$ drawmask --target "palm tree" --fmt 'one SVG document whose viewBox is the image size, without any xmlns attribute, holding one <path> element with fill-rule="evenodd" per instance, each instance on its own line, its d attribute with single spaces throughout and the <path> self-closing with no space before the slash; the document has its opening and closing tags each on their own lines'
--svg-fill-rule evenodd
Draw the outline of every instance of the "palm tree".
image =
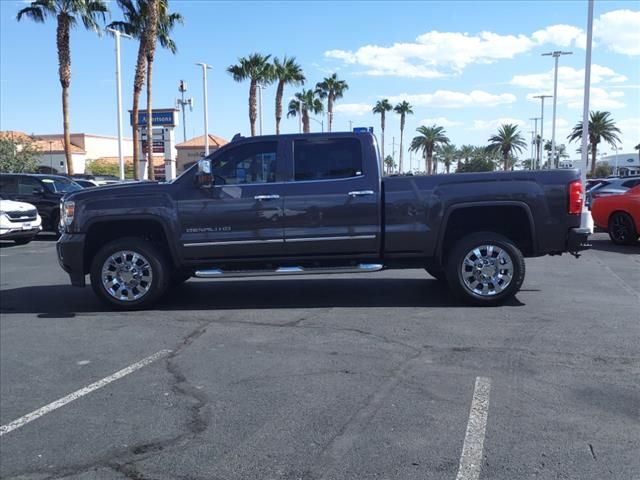
<svg viewBox="0 0 640 480">
<path fill-rule="evenodd" d="M 620 139 L 617 134 L 620 133 L 620 129 L 615 126 L 615 123 L 610 116 L 610 112 L 592 111 L 590 114 L 590 118 L 588 127 L 589 141 L 591 148 L 592 161 L 591 168 L 591 177 L 595 176 L 597 148 L 598 144 L 604 141 L 613 147 L 618 143 L 621 143 Z M 581 139 L 582 135 L 583 125 L 580 121 L 573 129 L 571 134 L 567 137 L 570 142 Z"/>
<path fill-rule="evenodd" d="M 468 164 L 470 159 L 474 152 L 475 147 L 472 145 L 467 145 L 469 144 L 465 145 L 464 145 L 459 149 L 458 154 L 459 159 L 458 162 L 458 170 L 461 169 L 461 164 L 460 160 L 464 158 L 465 164 Z"/>
<path fill-rule="evenodd" d="M 432 127 L 420 126 L 415 130 L 420 134 L 412 139 L 409 149 L 412 151 L 422 151 L 425 159 L 426 160 L 425 169 L 428 175 L 432 175 L 432 170 L 433 154 L 436 146 L 443 144 L 448 144 L 450 141 L 444 128 L 440 126 L 433 125 Z"/>
<path fill-rule="evenodd" d="M 282 101 L 285 85 L 294 85 L 299 86 L 304 84 L 305 78 L 301 66 L 295 62 L 295 57 L 288 58 L 285 56 L 281 62 L 276 56 L 273 65 L 273 78 L 278 82 L 277 86 L 275 104 L 276 130 L 276 134 L 280 134 L 280 123 L 282 116 Z"/>
<path fill-rule="evenodd" d="M 16 14 L 18 22 L 25 16 L 38 23 L 43 23 L 47 17 L 55 17 L 57 22 L 56 34 L 59 69 L 59 79 L 62 89 L 63 129 L 67 174 L 74 174 L 72 159 L 69 120 L 68 91 L 70 86 L 71 78 L 70 31 L 80 20 L 85 28 L 100 33 L 98 22 L 100 16 L 103 22 L 108 11 L 106 4 L 103 0 L 36 0 L 31 2 L 29 6 L 22 9 Z"/>
<path fill-rule="evenodd" d="M 403 170 L 403 132 L 405 125 L 406 114 L 413 114 L 412 106 L 406 101 L 401 101 L 403 102 L 397 104 L 394 108 L 394 112 L 400 115 L 400 145 L 399 166 L 399 170 L 402 174 Z"/>
<path fill-rule="evenodd" d="M 560 159 L 565 158 L 570 158 L 566 151 L 566 146 L 563 144 L 556 144 L 556 152 L 555 159 L 551 160 L 553 161 L 554 168 L 558 168 Z M 552 156 L 552 141 L 546 141 L 544 147 L 545 152 L 550 160 Z"/>
<path fill-rule="evenodd" d="M 250 121 L 251 135 L 255 137 L 255 126 L 257 115 L 256 95 L 258 84 L 267 85 L 273 81 L 273 67 L 269 62 L 271 55 L 264 55 L 257 53 L 253 53 L 246 57 L 239 58 L 238 64 L 229 66 L 227 70 L 236 82 L 241 82 L 246 80 L 250 80 L 249 100 L 249 117 Z"/>
<path fill-rule="evenodd" d="M 384 160 L 385 157 L 384 152 L 384 142 L 385 122 L 386 112 L 391 111 L 394 107 L 389 103 L 388 99 L 383 99 L 378 101 L 371 111 L 375 114 L 381 114 L 381 156 Z"/>
<path fill-rule="evenodd" d="M 318 97 L 318 92 L 311 89 L 303 89 L 302 91 L 295 94 L 295 98 L 291 100 L 288 106 L 288 110 L 287 117 L 294 116 L 301 114 L 303 127 L 303 133 L 310 133 L 310 124 L 309 113 L 317 114 L 322 112 L 324 108 L 322 102 Z"/>
<path fill-rule="evenodd" d="M 452 164 L 458 156 L 459 153 L 458 150 L 454 144 L 440 144 L 436 149 L 438 154 L 442 160 L 445 166 L 447 175 L 450 173 L 450 168 Z"/>
<path fill-rule="evenodd" d="M 116 0 L 124 16 L 124 21 L 114 21 L 108 27 L 121 31 L 139 40 L 139 43 L 134 80 L 132 113 L 133 121 L 133 157 L 134 177 L 138 180 L 140 176 L 139 165 L 139 153 L 138 149 L 139 137 L 138 116 L 140 95 L 145 81 L 146 71 L 146 54 L 145 33 L 148 22 L 148 0 Z M 168 13 L 168 0 L 160 0 L 160 7 L 158 11 L 158 17 L 156 37 L 161 47 L 168 50 L 174 55 L 177 51 L 177 46 L 170 36 L 175 24 L 183 24 L 183 17 L 178 13 Z"/>
<path fill-rule="evenodd" d="M 527 143 L 519 132 L 516 124 L 504 124 L 499 127 L 497 135 L 491 136 L 488 140 L 489 144 L 487 148 L 490 152 L 502 154 L 504 166 L 503 167 L 505 171 L 509 170 L 509 156 L 516 152 L 520 153 L 522 149 L 526 147 Z"/>
<path fill-rule="evenodd" d="M 316 89 L 318 96 L 322 99 L 327 99 L 328 127 L 328 131 L 332 132 L 333 107 L 335 100 L 342 98 L 344 93 L 349 87 L 345 80 L 339 80 L 336 73 L 334 73 L 329 77 L 324 78 L 323 81 L 316 84 Z"/>
</svg>

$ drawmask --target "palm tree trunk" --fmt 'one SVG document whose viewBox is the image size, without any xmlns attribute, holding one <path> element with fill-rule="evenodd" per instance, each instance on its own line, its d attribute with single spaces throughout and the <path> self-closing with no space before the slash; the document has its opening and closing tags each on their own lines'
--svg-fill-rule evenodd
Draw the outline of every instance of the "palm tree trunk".
<svg viewBox="0 0 640 480">
<path fill-rule="evenodd" d="M 134 81 L 133 104 L 132 108 L 133 124 L 133 159 L 134 179 L 140 180 L 139 157 L 139 148 L 140 144 L 138 120 L 140 95 L 142 90 L 145 79 L 146 69 L 145 46 L 144 39 L 141 39 L 139 46 Z"/>
<path fill-rule="evenodd" d="M 449 162 L 447 163 L 446 164 L 446 171 L 448 175 L 450 172 L 450 162 Z"/>
<path fill-rule="evenodd" d="M 250 123 L 251 137 L 256 135 L 255 127 L 257 116 L 256 89 L 257 91 L 257 81 L 252 79 L 250 83 L 249 100 L 249 113 Z"/>
<path fill-rule="evenodd" d="M 147 61 L 147 159 L 148 179 L 152 181 L 155 180 L 155 174 L 153 156 L 153 131 L 152 108 L 152 70 L 153 60 L 148 58 Z"/>
<path fill-rule="evenodd" d="M 68 90 L 70 85 L 71 73 L 70 45 L 69 38 L 70 24 L 69 17 L 65 14 L 59 14 L 57 17 L 57 45 L 59 65 L 59 78 L 62 88 L 63 127 L 64 143 L 65 154 L 66 160 L 67 174 L 71 176 L 74 172 L 71 148 L 68 101 Z"/>
<path fill-rule="evenodd" d="M 277 88 L 275 104 L 276 128 L 276 135 L 280 135 L 280 123 L 282 116 L 282 102 L 284 86 L 284 81 L 279 81 Z"/>
<path fill-rule="evenodd" d="M 591 177 L 594 178 L 595 177 L 596 165 L 597 145 L 597 143 L 593 143 L 592 146 L 592 158 L 591 173 Z"/>
<path fill-rule="evenodd" d="M 328 132 L 332 132 L 333 111 L 333 105 L 334 101 L 333 96 L 330 92 L 328 98 L 328 103 L 327 107 L 328 115 Z"/>
<path fill-rule="evenodd" d="M 307 109 L 303 107 L 302 113 L 303 129 L 303 133 L 310 133 L 310 124 L 309 113 Z"/>
<path fill-rule="evenodd" d="M 503 154 L 504 165 L 503 167 L 504 171 L 508 171 L 509 170 L 508 163 L 508 153 L 506 152 L 504 153 Z"/>
<path fill-rule="evenodd" d="M 401 122 L 400 141 L 400 145 L 399 166 L 399 173 L 403 174 L 403 132 L 405 124 L 405 115 L 401 113 Z"/>
</svg>

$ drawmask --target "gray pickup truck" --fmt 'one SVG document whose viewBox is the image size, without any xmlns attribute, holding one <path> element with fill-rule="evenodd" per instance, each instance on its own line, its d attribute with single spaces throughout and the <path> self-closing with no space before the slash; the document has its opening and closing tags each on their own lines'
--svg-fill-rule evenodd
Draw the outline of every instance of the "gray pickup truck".
<svg viewBox="0 0 640 480">
<path fill-rule="evenodd" d="M 524 257 L 575 253 L 587 247 L 589 231 L 580 227 L 583 193 L 578 170 L 524 171 L 423 176 L 381 177 L 377 142 L 372 134 L 333 133 L 236 138 L 169 183 L 140 183 L 102 187 L 69 194 L 61 205 L 61 236 L 56 246 L 60 263 L 75 286 L 84 286 L 88 274 L 95 293 L 114 308 L 136 309 L 149 307 L 169 289 L 191 277 L 210 278 L 366 272 L 388 269 L 420 268 L 446 283 L 459 298 L 473 304 L 494 305 L 513 297 L 521 287 L 525 273 Z"/>
</svg>

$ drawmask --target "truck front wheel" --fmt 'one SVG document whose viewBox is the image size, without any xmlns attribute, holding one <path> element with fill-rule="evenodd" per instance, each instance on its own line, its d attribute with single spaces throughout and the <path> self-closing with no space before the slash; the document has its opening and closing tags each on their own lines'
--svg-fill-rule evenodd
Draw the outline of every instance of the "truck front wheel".
<svg viewBox="0 0 640 480">
<path fill-rule="evenodd" d="M 103 246 L 94 257 L 90 273 L 92 287 L 97 296 L 108 305 L 117 309 L 126 310 L 144 309 L 152 305 L 164 292 L 167 288 L 169 280 L 169 275 L 166 262 L 161 252 L 151 243 L 140 238 L 132 237 L 114 240 Z"/>
<path fill-rule="evenodd" d="M 498 305 L 511 298 L 518 292 L 524 280 L 525 274 L 525 268 L 524 257 L 516 245 L 506 237 L 492 232 L 478 232 L 466 236 L 455 245 L 448 258 L 446 272 L 448 283 L 454 293 L 468 303 L 487 306 Z"/>
</svg>

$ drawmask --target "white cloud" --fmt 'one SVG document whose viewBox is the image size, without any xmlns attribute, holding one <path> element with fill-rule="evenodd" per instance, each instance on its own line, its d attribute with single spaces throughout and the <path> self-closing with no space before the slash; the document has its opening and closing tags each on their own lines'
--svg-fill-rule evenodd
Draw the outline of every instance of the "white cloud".
<svg viewBox="0 0 640 480">
<path fill-rule="evenodd" d="M 493 131 L 498 129 L 501 125 L 506 124 L 514 124 L 518 126 L 522 127 L 527 123 L 522 120 L 513 118 L 506 117 L 490 120 L 474 120 L 473 125 L 469 130 L 488 131 Z M 524 132 L 520 132 L 521 134 Z"/>
<path fill-rule="evenodd" d="M 363 103 L 352 103 L 348 104 L 336 104 L 334 107 L 334 113 L 343 113 L 349 115 L 354 115 L 359 116 L 364 115 L 371 112 L 373 107 L 371 105 Z"/>
<path fill-rule="evenodd" d="M 582 28 L 566 24 L 555 24 L 533 32 L 530 36 L 523 34 L 502 35 L 492 32 L 485 31 L 474 34 L 459 32 L 442 32 L 433 30 L 420 35 L 412 42 L 397 42 L 391 45 L 365 45 L 353 50 L 329 50 L 324 53 L 325 57 L 342 61 L 346 64 L 364 67 L 363 74 L 373 76 L 396 76 L 414 78 L 435 78 L 461 73 L 469 64 L 487 64 L 502 60 L 509 59 L 543 45 L 551 45 L 563 48 L 586 48 L 586 35 Z M 627 55 L 640 55 L 640 11 L 624 10 L 617 10 L 602 14 L 594 23 L 594 45 L 601 44 L 612 51 Z"/>
<path fill-rule="evenodd" d="M 424 125 L 428 126 L 435 125 L 445 127 L 451 127 L 463 125 L 463 122 L 451 120 L 445 117 L 439 117 L 435 118 L 429 118 L 423 119 L 420 123 L 420 125 Z"/>
<path fill-rule="evenodd" d="M 488 107 L 515 103 L 516 99 L 515 95 L 509 93 L 499 94 L 493 94 L 483 91 L 475 90 L 468 93 L 444 90 L 437 90 L 436 92 L 424 94 L 404 94 L 388 97 L 390 102 L 395 103 L 405 100 L 415 106 L 428 106 L 446 108 L 458 108 L 475 106 Z"/>
<path fill-rule="evenodd" d="M 511 79 L 510 84 L 526 88 L 535 89 L 551 89 L 553 85 L 554 68 L 544 73 L 525 75 L 516 75 Z M 564 66 L 558 67 L 558 85 L 567 88 L 582 88 L 584 84 L 584 69 L 576 69 L 572 67 Z M 610 68 L 594 64 L 591 71 L 591 84 L 595 85 L 606 81 L 614 83 L 626 82 L 628 79 L 623 75 L 618 74 Z"/>
<path fill-rule="evenodd" d="M 614 109 L 627 107 L 626 104 L 620 100 L 624 96 L 624 92 L 620 91 L 612 91 L 598 87 L 592 87 L 590 90 L 590 109 Z M 558 86 L 558 99 L 557 104 L 560 105 L 566 104 L 569 108 L 576 109 L 582 109 L 584 92 L 583 88 L 567 88 Z M 527 94 L 527 100 L 540 104 L 540 99 L 534 97 L 540 93 Z M 546 99 L 546 105 L 551 105 L 552 99 Z"/>
<path fill-rule="evenodd" d="M 586 36 L 584 31 L 580 28 L 571 25 L 561 24 L 549 26 L 542 30 L 538 30 L 532 34 L 532 39 L 539 44 L 546 44 L 548 43 L 567 48 L 573 46 L 584 49 L 586 44 Z"/>
<path fill-rule="evenodd" d="M 491 63 L 501 59 L 508 59 L 533 47 L 533 42 L 524 35 L 501 35 L 490 32 L 481 32 L 475 36 L 466 33 L 430 31 L 417 37 L 414 43 L 396 43 L 390 46 L 366 45 L 354 51 L 346 50 L 331 50 L 324 53 L 326 57 L 341 60 L 346 63 L 359 65 L 367 68 L 365 74 L 375 76 L 387 75 L 409 77 L 436 78 L 452 73 L 459 73 L 470 63 Z"/>
<path fill-rule="evenodd" d="M 611 51 L 622 54 L 632 56 L 640 55 L 640 11 L 624 10 L 617 10 L 603 13 L 599 18 L 594 21 L 594 36 L 597 41 L 603 44 Z"/>
<path fill-rule="evenodd" d="M 629 118 L 617 121 L 616 120 L 616 125 L 621 131 L 620 137 L 623 142 L 623 144 L 627 150 L 632 151 L 633 147 L 638 144 L 638 140 L 640 139 L 640 117 L 633 118 Z"/>
</svg>

